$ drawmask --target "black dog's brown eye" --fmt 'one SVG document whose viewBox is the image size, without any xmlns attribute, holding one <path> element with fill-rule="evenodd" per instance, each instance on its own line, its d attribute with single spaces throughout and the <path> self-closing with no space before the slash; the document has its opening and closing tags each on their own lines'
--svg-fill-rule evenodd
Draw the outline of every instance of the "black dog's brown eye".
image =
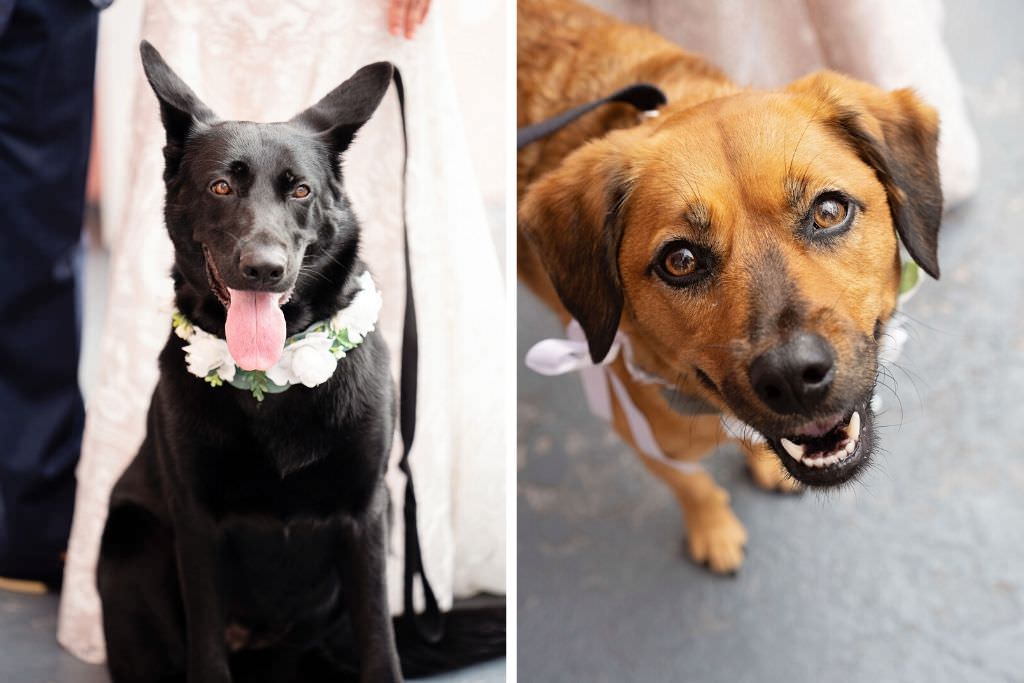
<svg viewBox="0 0 1024 683">
<path fill-rule="evenodd" d="M 231 194 L 232 190 L 230 185 L 224 180 L 217 180 L 210 186 L 210 190 L 215 194 L 222 196 L 225 196 Z"/>
<path fill-rule="evenodd" d="M 681 247 L 677 249 L 671 250 L 664 256 L 663 267 L 666 273 L 673 277 L 680 278 L 685 278 L 691 276 L 697 271 L 698 265 L 697 259 L 693 252 L 687 247 Z"/>
<path fill-rule="evenodd" d="M 814 208 L 813 218 L 816 229 L 827 229 L 834 228 L 842 224 L 847 218 L 849 211 L 849 204 L 845 199 L 835 196 L 826 196 L 818 199 Z"/>
<path fill-rule="evenodd" d="M 308 197 L 310 193 L 310 188 L 304 184 L 300 184 L 293 189 L 292 196 L 295 198 L 302 199 Z"/>
</svg>

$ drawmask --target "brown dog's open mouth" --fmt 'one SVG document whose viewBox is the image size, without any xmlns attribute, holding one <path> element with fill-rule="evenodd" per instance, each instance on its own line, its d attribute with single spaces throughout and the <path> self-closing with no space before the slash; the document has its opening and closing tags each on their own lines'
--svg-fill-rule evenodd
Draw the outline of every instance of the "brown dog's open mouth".
<svg viewBox="0 0 1024 683">
<path fill-rule="evenodd" d="M 868 461 L 871 448 L 872 417 L 869 404 L 865 404 L 843 417 L 811 422 L 793 434 L 768 440 L 790 474 L 803 483 L 814 486 L 831 486 L 847 481 Z"/>
<path fill-rule="evenodd" d="M 859 440 L 861 428 L 861 419 L 859 411 L 854 411 L 850 417 L 845 420 L 838 420 L 821 433 L 815 433 L 820 430 L 807 430 L 803 433 L 781 438 L 780 444 L 785 452 L 793 459 L 811 468 L 825 468 L 844 461 L 856 450 Z"/>
</svg>

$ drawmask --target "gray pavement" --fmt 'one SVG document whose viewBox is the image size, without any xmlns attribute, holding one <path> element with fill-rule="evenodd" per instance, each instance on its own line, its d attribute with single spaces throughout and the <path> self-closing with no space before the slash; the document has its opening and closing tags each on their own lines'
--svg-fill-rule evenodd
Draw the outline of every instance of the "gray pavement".
<svg viewBox="0 0 1024 683">
<path fill-rule="evenodd" d="M 913 321 L 895 394 L 884 392 L 889 409 L 880 419 L 883 451 L 862 482 L 841 492 L 787 497 L 760 492 L 748 481 L 739 451 L 725 446 L 709 462 L 718 480 L 731 491 L 735 509 L 750 531 L 746 563 L 736 578 L 716 578 L 686 559 L 676 502 L 602 422 L 587 414 L 576 377 L 544 378 L 519 368 L 518 669 L 521 680 L 536 683 L 559 681 L 830 682 L 987 682 L 1024 680 L 1024 413 L 1019 397 L 1024 378 L 1024 192 L 1021 123 L 1024 118 L 1024 4 L 1012 2 L 949 1 L 947 31 L 982 145 L 983 179 L 977 197 L 945 219 L 941 251 L 943 281 L 926 284 L 905 310 Z M 555 320 L 520 287 L 519 357 L 532 342 L 558 332 Z"/>
</svg>

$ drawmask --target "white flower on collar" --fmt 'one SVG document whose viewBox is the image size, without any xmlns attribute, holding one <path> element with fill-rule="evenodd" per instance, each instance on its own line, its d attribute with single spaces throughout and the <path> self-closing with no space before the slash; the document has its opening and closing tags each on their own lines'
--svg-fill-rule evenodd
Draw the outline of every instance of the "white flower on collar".
<svg viewBox="0 0 1024 683">
<path fill-rule="evenodd" d="M 331 351 L 334 341 L 325 333 L 311 333 L 304 338 L 285 348 L 278 363 L 266 372 L 266 377 L 276 384 L 283 386 L 290 384 L 302 384 L 308 387 L 314 387 L 326 381 L 334 374 L 338 360 Z"/>
<path fill-rule="evenodd" d="M 374 329 L 382 304 L 382 297 L 374 286 L 371 276 L 367 270 L 357 279 L 363 288 L 354 296 L 350 305 L 338 312 L 330 321 L 330 328 L 336 332 L 347 331 L 347 339 L 354 344 L 361 343 L 365 335 Z"/>
<path fill-rule="evenodd" d="M 185 347 L 186 363 L 189 373 L 201 378 L 216 388 L 226 382 L 240 389 L 250 391 L 257 401 L 262 401 L 266 393 L 279 393 L 298 383 L 311 388 L 326 382 L 334 374 L 339 360 L 363 342 L 366 336 L 374 330 L 382 304 L 382 298 L 367 270 L 357 280 L 361 288 L 354 296 L 350 304 L 329 319 L 314 324 L 305 330 L 287 339 L 280 360 L 267 371 L 248 371 L 237 368 L 225 341 L 196 327 L 179 310 L 172 313 L 172 324 L 175 334 L 187 342 Z"/>
<path fill-rule="evenodd" d="M 214 373 L 223 381 L 231 382 L 234 378 L 236 371 L 236 366 L 225 341 L 197 328 L 193 328 L 191 336 L 187 338 L 188 343 L 184 348 L 188 370 L 191 374 L 205 378 Z"/>
</svg>

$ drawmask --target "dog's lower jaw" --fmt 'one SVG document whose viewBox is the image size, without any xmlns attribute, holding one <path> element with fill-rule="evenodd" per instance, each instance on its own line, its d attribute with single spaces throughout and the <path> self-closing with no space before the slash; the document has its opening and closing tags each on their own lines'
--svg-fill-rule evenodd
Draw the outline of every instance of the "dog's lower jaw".
<svg viewBox="0 0 1024 683">
<path fill-rule="evenodd" d="M 849 482 L 861 473 L 870 461 L 874 447 L 874 417 L 870 399 L 861 404 L 842 422 L 830 431 L 839 433 L 835 440 L 835 453 L 823 458 L 809 458 L 804 455 L 804 446 L 784 437 L 766 438 L 767 442 L 788 473 L 804 485 L 817 488 L 830 488 Z"/>
</svg>

